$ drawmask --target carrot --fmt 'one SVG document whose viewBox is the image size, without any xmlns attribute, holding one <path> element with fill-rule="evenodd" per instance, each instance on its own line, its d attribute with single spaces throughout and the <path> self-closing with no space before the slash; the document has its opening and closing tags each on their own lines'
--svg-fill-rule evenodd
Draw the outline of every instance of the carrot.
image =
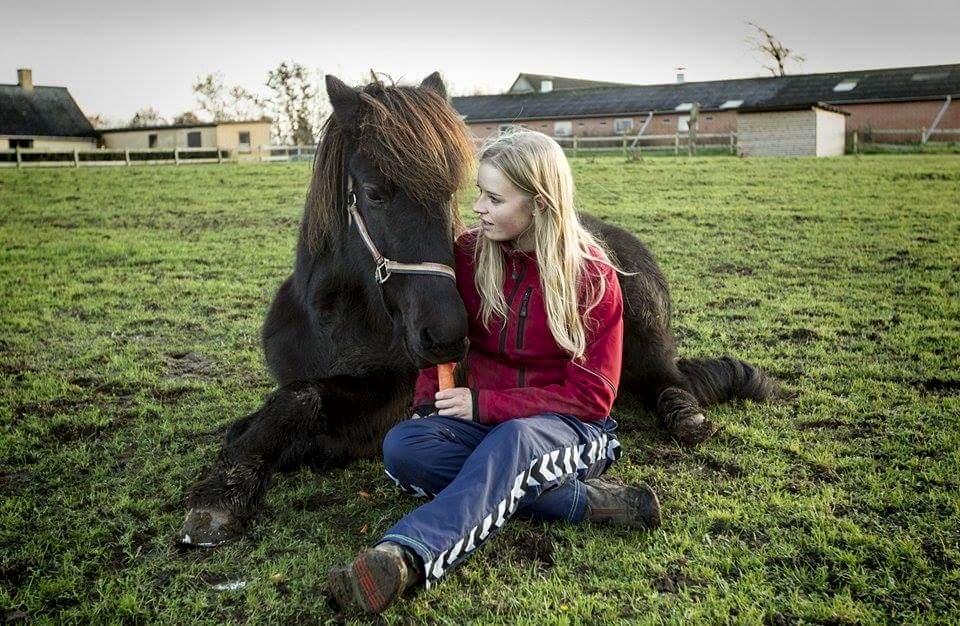
<svg viewBox="0 0 960 626">
<path fill-rule="evenodd" d="M 442 390 L 454 388 L 455 385 L 454 380 L 454 370 L 456 363 L 451 361 L 450 363 L 446 363 L 437 365 L 438 378 L 439 384 L 439 389 Z"/>
</svg>

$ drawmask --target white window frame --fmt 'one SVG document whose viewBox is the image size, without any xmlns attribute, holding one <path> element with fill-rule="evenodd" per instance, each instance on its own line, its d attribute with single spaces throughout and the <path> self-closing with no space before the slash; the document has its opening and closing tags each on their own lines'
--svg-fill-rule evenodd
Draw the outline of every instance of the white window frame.
<svg viewBox="0 0 960 626">
<path fill-rule="evenodd" d="M 540 80 L 540 93 L 548 93 L 553 91 L 553 80 Z"/>
<path fill-rule="evenodd" d="M 613 131 L 615 135 L 624 135 L 633 131 L 633 118 L 614 118 Z"/>
<path fill-rule="evenodd" d="M 677 121 L 677 132 L 682 133 L 689 133 L 689 127 L 690 115 L 685 116 L 678 116 Z"/>
<path fill-rule="evenodd" d="M 720 109 L 728 109 L 739 108 L 743 104 L 744 100 L 740 99 L 738 100 L 728 100 L 721 104 Z"/>
<path fill-rule="evenodd" d="M 848 92 L 853 90 L 858 85 L 859 79 L 845 79 L 837 83 L 833 88 L 833 92 Z"/>
<path fill-rule="evenodd" d="M 693 106 L 693 103 L 692 103 L 686 102 L 688 103 L 682 103 L 678 105 L 675 107 L 675 111 L 688 111 L 692 110 Z"/>
<path fill-rule="evenodd" d="M 555 121 L 554 124 L 553 133 L 555 137 L 571 137 L 573 134 L 573 125 L 572 121 Z"/>
</svg>

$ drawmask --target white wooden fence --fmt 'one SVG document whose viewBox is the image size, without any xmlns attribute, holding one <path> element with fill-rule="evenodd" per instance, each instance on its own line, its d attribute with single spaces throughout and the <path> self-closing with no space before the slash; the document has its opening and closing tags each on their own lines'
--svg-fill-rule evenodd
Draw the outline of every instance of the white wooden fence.
<svg viewBox="0 0 960 626">
<path fill-rule="evenodd" d="M 125 150 L 97 149 L 93 150 L 42 150 L 27 148 L 0 150 L 0 167 L 76 167 L 99 166 L 126 166 L 146 164 L 168 164 L 233 163 L 241 161 L 271 162 L 276 161 L 312 161 L 317 145 L 292 146 L 280 145 L 266 145 L 242 152 L 216 148 L 168 148 Z"/>
<path fill-rule="evenodd" d="M 642 153 L 646 151 L 661 151 L 672 152 L 676 155 L 688 153 L 689 133 L 675 133 L 658 135 L 629 135 L 590 137 L 553 137 L 557 142 L 574 156 L 587 153 L 618 151 L 625 155 L 629 153 Z M 728 133 L 696 133 L 692 151 L 695 155 L 698 149 L 709 148 L 736 155 L 737 145 L 737 135 L 732 131 Z"/>
</svg>

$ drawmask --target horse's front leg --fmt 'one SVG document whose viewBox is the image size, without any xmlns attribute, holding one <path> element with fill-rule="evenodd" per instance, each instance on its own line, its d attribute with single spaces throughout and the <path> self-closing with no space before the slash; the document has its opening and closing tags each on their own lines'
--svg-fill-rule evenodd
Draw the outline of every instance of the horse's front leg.
<svg viewBox="0 0 960 626">
<path fill-rule="evenodd" d="M 330 430 L 330 422 L 318 386 L 297 382 L 281 388 L 272 394 L 258 411 L 236 422 L 230 429 L 215 462 L 205 473 L 204 477 L 189 489 L 187 497 L 188 513 L 178 536 L 180 544 L 204 547 L 214 547 L 241 535 L 258 510 L 273 473 L 279 470 L 291 469 L 309 461 L 322 460 L 322 466 L 342 465 L 349 461 L 350 447 Z"/>
</svg>

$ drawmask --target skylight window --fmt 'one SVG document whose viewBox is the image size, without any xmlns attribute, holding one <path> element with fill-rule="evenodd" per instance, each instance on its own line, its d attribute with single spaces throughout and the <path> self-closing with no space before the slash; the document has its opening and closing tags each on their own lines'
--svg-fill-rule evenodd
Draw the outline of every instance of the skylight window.
<svg viewBox="0 0 960 626">
<path fill-rule="evenodd" d="M 920 73 L 916 73 L 912 75 L 912 80 L 917 81 L 933 80 L 937 80 L 946 78 L 950 73 L 945 71 L 943 72 L 936 72 Z"/>
<path fill-rule="evenodd" d="M 840 82 L 834 86 L 833 91 L 838 92 L 845 92 L 852 91 L 856 87 L 858 83 L 858 79 L 845 79 Z"/>
<path fill-rule="evenodd" d="M 677 111 L 688 111 L 692 110 L 693 104 L 694 103 L 681 103 L 675 107 L 676 112 Z"/>
<path fill-rule="evenodd" d="M 744 102 L 741 98 L 740 100 L 728 100 L 721 104 L 720 108 L 723 109 L 737 108 L 741 106 Z"/>
</svg>

